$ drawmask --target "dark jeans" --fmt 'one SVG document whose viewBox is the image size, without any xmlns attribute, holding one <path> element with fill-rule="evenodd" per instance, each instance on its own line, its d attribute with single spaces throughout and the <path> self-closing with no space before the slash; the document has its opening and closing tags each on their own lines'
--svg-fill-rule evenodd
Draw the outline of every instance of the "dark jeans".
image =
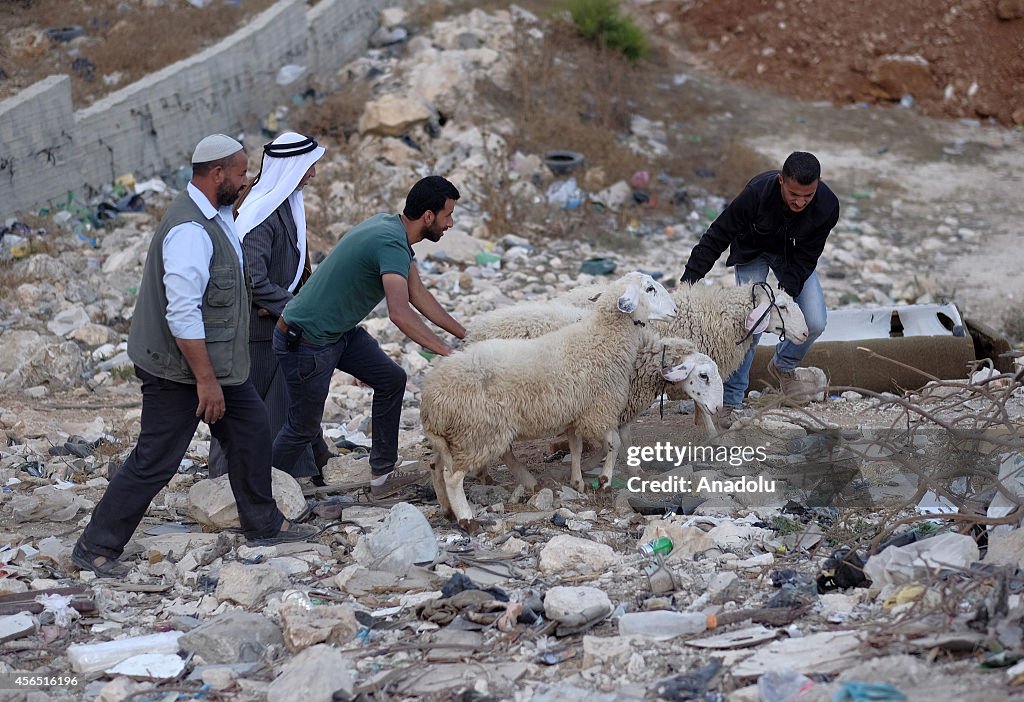
<svg viewBox="0 0 1024 702">
<path fill-rule="evenodd" d="M 333 344 L 317 345 L 301 342 L 293 352 L 287 349 L 284 334 L 277 328 L 274 333 L 273 347 L 288 386 L 289 406 L 287 417 L 273 444 L 273 466 L 287 473 L 310 444 L 320 436 L 324 408 L 333 373 L 337 369 L 350 374 L 373 388 L 372 417 L 372 442 L 369 462 L 374 476 L 391 472 L 397 461 L 398 437 L 402 403 L 407 379 L 405 371 L 387 356 L 376 341 L 361 327 L 355 327 Z"/>
<path fill-rule="evenodd" d="M 140 434 L 136 446 L 112 479 L 79 540 L 87 552 L 113 559 L 118 558 L 138 526 L 151 502 L 176 473 L 200 420 L 196 415 L 198 397 L 195 386 L 161 379 L 137 367 L 135 372 L 142 382 L 143 401 Z M 271 443 L 264 405 L 251 382 L 235 386 L 222 386 L 226 407 L 224 417 L 210 426 L 211 433 L 222 443 L 228 457 L 230 485 L 236 501 L 241 526 L 247 538 L 261 538 L 276 535 L 284 519 L 272 496 L 270 470 Z"/>
<path fill-rule="evenodd" d="M 263 401 L 267 411 L 271 441 L 276 436 L 284 422 L 288 407 L 287 386 L 276 356 L 273 351 L 271 339 L 250 342 L 251 369 L 249 378 Z M 322 476 L 322 469 L 333 455 L 321 434 L 296 461 L 289 473 L 295 478 L 315 476 Z M 228 473 L 228 464 L 227 457 L 219 441 L 214 438 L 211 442 L 208 461 L 209 477 L 214 478 Z"/>
</svg>

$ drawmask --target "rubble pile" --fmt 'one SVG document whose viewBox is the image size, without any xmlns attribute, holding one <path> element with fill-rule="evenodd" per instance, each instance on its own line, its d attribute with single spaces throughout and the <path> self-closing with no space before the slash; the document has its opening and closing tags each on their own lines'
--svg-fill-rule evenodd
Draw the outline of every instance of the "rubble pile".
<svg viewBox="0 0 1024 702">
<path fill-rule="evenodd" d="M 5 293 L 0 299 L 0 388 L 21 401 L 0 407 L 7 444 L 0 453 L 0 674 L 33 676 L 50 699 L 248 699 L 274 702 L 354 699 L 671 700 L 781 701 L 842 699 L 1003 700 L 1024 680 L 1024 617 L 1019 570 L 1024 564 L 1020 428 L 1024 407 L 1020 385 L 939 384 L 905 398 L 844 392 L 806 410 L 769 406 L 716 439 L 718 447 L 765 446 L 763 459 L 738 465 L 656 459 L 618 471 L 610 491 L 581 494 L 565 486 L 564 451 L 540 447 L 543 490 L 528 496 L 500 469 L 497 485 L 466 485 L 484 530 L 470 538 L 442 517 L 433 499 L 383 504 L 342 488 L 306 495 L 291 477 L 275 471 L 274 492 L 286 517 L 318 526 L 316 542 L 253 548 L 244 545 L 223 479 L 205 477 L 210 435 L 202 424 L 175 479 L 155 500 L 123 559 L 134 567 L 124 581 L 101 580 L 70 567 L 69 549 L 139 430 L 139 399 L 124 344 L 155 216 L 184 184 L 174 177 L 121 185 L 123 206 L 97 229 L 83 210 L 57 212 L 39 232 L 8 224 Z M 453 228 L 439 243 L 416 246 L 421 274 L 443 305 L 465 319 L 515 300 L 545 299 L 618 271 L 641 269 L 675 280 L 690 249 L 726 202 L 669 173 L 606 183 L 582 164 L 566 173 L 545 163 L 545 154 L 507 153 L 514 125 L 476 89 L 484 80 L 508 84 L 516 32 L 540 40 L 546 24 L 521 9 L 460 14 L 407 39 L 400 10 L 385 10 L 381 44 L 342 72 L 374 89 L 350 141 L 331 144 L 305 197 L 308 220 L 332 223 L 321 235 L 332 242 L 369 211 L 394 209 L 412 180 L 431 171 L 443 174 L 462 190 Z M 932 301 L 943 290 L 920 270 L 939 270 L 953 255 L 980 246 L 990 226 L 969 202 L 938 213 L 869 212 L 860 206 L 869 193 L 845 193 L 843 217 L 821 260 L 829 305 Z M 338 373 L 325 408 L 325 435 L 342 452 L 324 470 L 330 485 L 365 482 L 371 391 Z M 417 409 L 419 380 L 432 361 L 390 323 L 383 308 L 364 324 L 410 375 L 399 445 L 409 459 L 425 451 Z M 556 219 L 582 216 L 608 229 L 634 211 L 617 247 L 551 237 Z M 623 138 L 640 154 L 663 151 L 671 116 L 639 114 Z M 686 403 L 640 421 L 639 437 L 694 436 Z M 510 184 L 500 196 L 529 204 L 538 218 L 495 229 L 493 182 Z M 629 488 L 634 480 L 729 486 L 695 491 Z M 672 209 L 643 210 L 654 187 L 680 196 Z M 731 273 L 719 262 L 708 280 L 731 284 Z"/>
</svg>

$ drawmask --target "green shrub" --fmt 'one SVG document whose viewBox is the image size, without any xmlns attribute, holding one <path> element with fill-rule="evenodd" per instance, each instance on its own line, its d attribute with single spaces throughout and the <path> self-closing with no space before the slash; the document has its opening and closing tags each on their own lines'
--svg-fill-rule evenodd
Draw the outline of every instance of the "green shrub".
<svg viewBox="0 0 1024 702">
<path fill-rule="evenodd" d="M 647 40 L 643 32 L 630 18 L 622 16 L 619 12 L 616 0 L 570 0 L 568 9 L 580 35 L 585 38 L 598 41 L 611 48 L 619 50 L 628 58 L 633 61 L 646 57 L 648 50 Z"/>
</svg>

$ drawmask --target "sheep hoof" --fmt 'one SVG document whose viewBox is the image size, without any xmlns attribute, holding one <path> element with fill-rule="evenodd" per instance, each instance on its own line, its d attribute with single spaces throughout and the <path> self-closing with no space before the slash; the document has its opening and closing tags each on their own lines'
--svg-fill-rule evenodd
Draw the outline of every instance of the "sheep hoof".
<svg viewBox="0 0 1024 702">
<path fill-rule="evenodd" d="M 458 522 L 459 526 L 469 535 L 473 535 L 479 531 L 481 525 L 474 519 L 459 519 Z"/>
<path fill-rule="evenodd" d="M 495 480 L 489 475 L 483 475 L 480 479 L 481 484 L 486 485 L 495 485 Z"/>
</svg>

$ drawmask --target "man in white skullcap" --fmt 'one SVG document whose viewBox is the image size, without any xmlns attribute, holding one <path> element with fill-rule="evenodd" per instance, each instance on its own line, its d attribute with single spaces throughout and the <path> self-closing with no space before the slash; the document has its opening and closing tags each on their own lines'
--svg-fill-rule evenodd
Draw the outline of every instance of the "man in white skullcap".
<svg viewBox="0 0 1024 702">
<path fill-rule="evenodd" d="M 275 437 L 284 422 L 288 405 L 287 386 L 272 348 L 273 331 L 282 311 L 310 273 L 306 239 L 306 224 L 302 189 L 316 174 L 316 163 L 326 151 L 315 140 L 294 132 L 285 132 L 265 146 L 260 171 L 238 204 L 235 226 L 242 241 L 246 269 L 253 286 L 249 336 L 252 364 L 250 376 L 267 409 L 271 435 Z M 322 469 L 332 455 L 321 435 L 312 443 L 292 466 L 282 467 L 306 487 L 324 485 Z M 219 442 L 211 443 L 210 474 L 213 478 L 227 472 L 227 462 Z"/>
<path fill-rule="evenodd" d="M 242 143 L 217 133 L 201 140 L 192 155 L 193 175 L 185 190 L 170 204 L 150 244 L 129 334 L 128 352 L 142 385 L 143 401 L 140 432 L 136 446 L 113 477 L 71 554 L 75 566 L 108 577 L 122 577 L 131 569 L 118 560 L 154 497 L 174 477 L 201 419 L 224 447 L 229 465 L 229 478 L 243 532 L 251 545 L 262 546 L 311 538 L 317 530 L 287 521 L 277 507 L 271 489 L 271 436 L 264 406 L 249 377 L 249 290 L 244 273 L 241 247 L 230 208 L 246 183 L 247 159 Z"/>
</svg>

